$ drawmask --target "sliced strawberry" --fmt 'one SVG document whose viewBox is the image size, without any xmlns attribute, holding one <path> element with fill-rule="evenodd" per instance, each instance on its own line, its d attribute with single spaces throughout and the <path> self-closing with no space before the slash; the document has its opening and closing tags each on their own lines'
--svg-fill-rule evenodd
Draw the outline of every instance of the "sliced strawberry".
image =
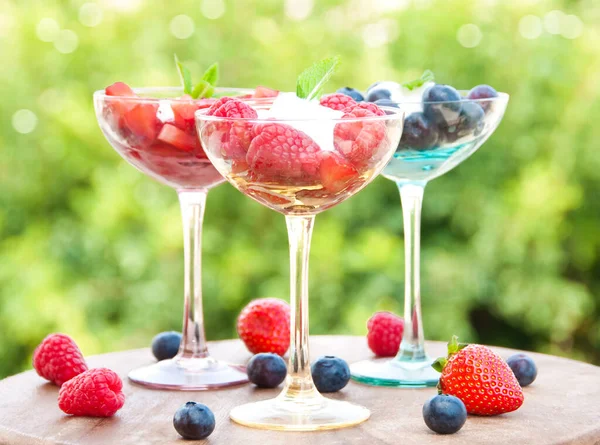
<svg viewBox="0 0 600 445">
<path fill-rule="evenodd" d="M 123 116 L 123 124 L 133 133 L 134 137 L 140 141 L 149 142 L 155 140 L 158 133 L 160 124 L 157 117 L 158 104 L 150 103 L 141 103 L 128 110 Z"/>
<path fill-rule="evenodd" d="M 195 112 L 200 109 L 209 108 L 215 101 L 215 99 L 211 99 L 193 100 L 189 95 L 184 95 L 178 100 L 172 100 L 171 105 L 174 115 L 174 119 L 173 124 L 179 128 L 191 132 L 195 132 Z"/>
<path fill-rule="evenodd" d="M 279 92 L 280 91 L 276 90 L 267 87 L 261 86 L 257 86 L 254 93 L 253 97 L 256 98 L 263 98 L 274 97 L 278 96 Z"/>
<path fill-rule="evenodd" d="M 122 82 L 117 82 L 105 88 L 105 94 L 111 96 L 136 96 L 132 89 L 126 84 Z"/>
<path fill-rule="evenodd" d="M 320 155 L 322 159 L 320 166 L 320 176 L 323 188 L 331 192 L 339 192 L 345 188 L 354 180 L 359 177 L 359 174 L 355 167 L 338 154 L 334 152 L 322 152 Z"/>
<path fill-rule="evenodd" d="M 195 137 L 171 124 L 165 124 L 159 134 L 157 139 L 182 151 L 191 152 L 196 148 L 196 139 Z"/>
</svg>

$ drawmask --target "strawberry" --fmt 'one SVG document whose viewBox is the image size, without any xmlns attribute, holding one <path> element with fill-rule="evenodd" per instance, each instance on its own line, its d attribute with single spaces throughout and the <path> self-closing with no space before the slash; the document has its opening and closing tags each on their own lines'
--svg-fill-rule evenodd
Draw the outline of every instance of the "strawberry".
<svg viewBox="0 0 600 445">
<path fill-rule="evenodd" d="M 272 89 L 262 86 L 257 86 L 254 93 L 253 98 L 263 98 L 274 97 L 278 96 L 279 92 L 280 91 Z"/>
<path fill-rule="evenodd" d="M 251 301 L 242 311 L 238 317 L 237 326 L 238 334 L 250 352 L 254 353 L 267 352 L 271 352 L 283 356 L 289 347 L 290 341 L 290 307 L 285 301 L 274 298 L 264 298 Z"/>
<path fill-rule="evenodd" d="M 318 155 L 321 149 L 308 135 L 288 125 L 276 123 L 267 123 L 254 126 L 255 137 L 252 141 L 248 150 L 246 159 L 251 169 L 263 180 L 282 180 L 292 185 L 296 183 L 304 184 L 318 181 L 320 161 Z"/>
<path fill-rule="evenodd" d="M 194 100 L 188 95 L 184 95 L 178 100 L 171 101 L 171 106 L 174 116 L 173 124 L 183 130 L 195 135 L 195 112 L 200 109 L 208 108 L 216 101 L 213 99 Z"/>
<path fill-rule="evenodd" d="M 109 96 L 136 96 L 132 89 L 126 84 L 122 82 L 117 82 L 105 88 L 105 94 Z"/>
<path fill-rule="evenodd" d="M 171 124 L 165 124 L 158 135 L 157 139 L 160 141 L 170 145 L 182 151 L 191 152 L 196 148 L 196 144 L 198 143 L 197 138 Z"/>
<path fill-rule="evenodd" d="M 107 100 L 107 108 L 114 118 L 119 127 L 123 127 L 123 119 L 125 114 L 135 106 L 135 102 L 113 98 Z M 122 82 L 117 82 L 105 88 L 105 94 L 108 96 L 135 97 L 137 96 L 129 86 Z"/>
<path fill-rule="evenodd" d="M 448 344 L 448 357 L 439 359 L 434 362 L 433 367 L 442 373 L 438 387 L 441 394 L 454 395 L 462 400 L 469 414 L 489 416 L 515 411 L 521 406 L 524 400 L 523 391 L 509 366 L 501 357 L 485 346 L 473 344 L 459 344 L 456 335 Z"/>
<path fill-rule="evenodd" d="M 319 171 L 322 184 L 325 189 L 331 192 L 338 192 L 342 190 L 359 177 L 359 173 L 354 166 L 344 159 L 342 156 L 335 152 L 320 152 L 321 162 Z"/>
<path fill-rule="evenodd" d="M 352 111 L 344 114 L 343 118 L 354 119 L 359 118 L 359 120 L 337 123 L 334 129 L 334 145 L 337 151 L 344 156 L 358 168 L 361 169 L 366 166 L 373 155 L 377 150 L 379 146 L 386 136 L 386 128 L 385 123 L 379 120 L 367 120 L 361 119 L 367 117 L 374 117 L 377 115 L 364 108 L 357 106 Z"/>
<path fill-rule="evenodd" d="M 357 102 L 349 96 L 339 93 L 336 93 L 322 96 L 320 100 L 320 105 L 331 109 L 340 111 L 351 110 L 357 105 Z"/>
<path fill-rule="evenodd" d="M 152 103 L 139 103 L 123 115 L 123 123 L 131 132 L 136 140 L 140 142 L 151 142 L 155 140 L 159 130 L 160 123 L 157 118 L 158 104 Z"/>
</svg>

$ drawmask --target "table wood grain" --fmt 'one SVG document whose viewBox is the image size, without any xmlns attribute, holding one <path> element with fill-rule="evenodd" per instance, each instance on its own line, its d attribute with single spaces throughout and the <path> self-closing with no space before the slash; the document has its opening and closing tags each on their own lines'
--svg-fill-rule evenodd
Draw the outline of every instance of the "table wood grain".
<svg viewBox="0 0 600 445">
<path fill-rule="evenodd" d="M 179 406 L 190 400 L 206 404 L 215 412 L 217 426 L 214 432 L 204 443 L 216 445 L 265 445 L 274 444 L 297 445 L 305 444 L 434 445 L 600 445 L 600 367 L 552 356 L 531 353 L 539 368 L 538 379 L 529 387 L 525 388 L 525 403 L 517 412 L 489 418 L 470 416 L 462 430 L 455 435 L 443 436 L 430 432 L 423 422 L 421 412 L 424 401 L 435 394 L 435 389 L 402 389 L 367 386 L 352 382 L 343 390 L 330 397 L 362 404 L 372 410 L 372 419 L 356 427 L 330 431 L 304 433 L 276 432 L 256 430 L 237 425 L 229 420 L 228 413 L 233 406 L 250 401 L 262 400 L 275 396 L 280 390 L 257 389 L 250 385 L 214 391 L 181 392 L 146 389 L 128 382 L 126 376 L 129 369 L 151 363 L 153 359 L 148 348 L 100 355 L 87 358 L 92 367 L 110 367 L 124 379 L 125 405 L 115 417 L 107 419 L 70 417 L 63 414 L 57 407 L 57 387 L 44 382 L 33 370 L 0 380 L 0 445 L 47 445 L 52 444 L 75 445 L 174 445 L 184 443 L 172 427 L 172 416 Z M 313 358 L 327 354 L 340 356 L 351 363 L 371 356 L 363 337 L 335 336 L 311 336 L 311 354 Z M 237 339 L 210 343 L 211 353 L 218 358 L 240 363 L 246 363 L 251 356 Z M 431 355 L 441 355 L 446 347 L 443 343 L 429 342 L 428 347 Z M 505 358 L 516 351 L 493 348 Z"/>
</svg>

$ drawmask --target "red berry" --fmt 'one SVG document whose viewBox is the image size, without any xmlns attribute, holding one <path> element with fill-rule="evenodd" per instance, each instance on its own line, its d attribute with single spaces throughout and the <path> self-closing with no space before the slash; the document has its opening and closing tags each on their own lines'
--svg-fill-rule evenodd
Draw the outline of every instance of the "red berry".
<svg viewBox="0 0 600 445">
<path fill-rule="evenodd" d="M 234 100 L 234 98 L 226 96 L 225 96 L 218 99 L 212 104 L 207 112 L 207 115 L 214 115 L 215 112 L 224 104 L 230 101 Z"/>
<path fill-rule="evenodd" d="M 344 189 L 353 181 L 359 177 L 359 173 L 352 165 L 336 152 L 321 152 L 320 178 L 324 189 L 331 192 L 338 192 Z"/>
<path fill-rule="evenodd" d="M 330 108 L 334 110 L 344 111 L 347 109 L 353 109 L 357 104 L 357 102 L 349 96 L 339 93 L 333 93 L 335 94 L 324 95 L 320 100 L 320 105 Z"/>
<path fill-rule="evenodd" d="M 105 88 L 105 95 L 114 97 L 106 100 L 107 108 L 110 112 L 116 123 L 120 127 L 122 127 L 124 115 L 136 105 L 135 101 L 118 99 L 114 96 L 129 97 L 138 97 L 129 86 L 122 82 L 117 82 Z"/>
<path fill-rule="evenodd" d="M 197 138 L 178 128 L 170 124 L 165 124 L 158 135 L 157 139 L 160 141 L 170 145 L 182 151 L 191 152 L 196 148 Z"/>
<path fill-rule="evenodd" d="M 256 98 L 263 98 L 274 97 L 278 96 L 279 92 L 280 91 L 276 90 L 262 86 L 257 86 L 254 93 L 253 97 Z"/>
<path fill-rule="evenodd" d="M 347 107 L 344 111 L 347 113 L 351 113 L 358 109 L 362 109 L 367 110 L 373 113 L 378 116 L 382 116 L 386 114 L 380 107 L 373 103 L 367 102 L 354 103 L 356 105 Z"/>
<path fill-rule="evenodd" d="M 463 401 L 469 414 L 489 416 L 515 411 L 521 406 L 524 400 L 523 392 L 517 380 L 509 366 L 502 358 L 487 347 L 480 345 L 469 345 L 460 350 L 455 337 L 449 345 L 449 358 L 437 360 L 444 365 L 439 385 L 442 393 L 456 396 Z"/>
<path fill-rule="evenodd" d="M 398 353 L 404 330 L 404 319 L 390 312 L 377 312 L 367 321 L 368 335 L 367 333 L 368 347 L 378 356 L 387 357 L 394 356 Z"/>
<path fill-rule="evenodd" d="M 132 89 L 126 84 L 122 82 L 117 82 L 105 88 L 105 94 L 111 96 L 136 96 Z"/>
<path fill-rule="evenodd" d="M 152 103 L 140 103 L 125 113 L 123 117 L 123 124 L 130 130 L 134 137 L 139 142 L 152 142 L 158 134 L 160 126 L 160 123 L 157 117 L 158 104 Z"/>
<path fill-rule="evenodd" d="M 114 415 L 123 405 L 125 400 L 125 396 L 122 391 L 122 382 L 120 378 L 114 371 L 104 368 L 95 368 L 87 371 L 75 377 L 63 385 L 60 390 L 58 398 L 58 404 L 60 409 L 67 414 L 76 416 L 109 417 Z"/>
<path fill-rule="evenodd" d="M 49 334 L 35 350 L 33 356 L 33 366 L 40 376 L 60 386 L 65 382 L 82 373 L 88 369 L 87 365 L 83 356 L 76 343 L 68 336 L 64 334 Z"/>
<path fill-rule="evenodd" d="M 352 122 L 342 122 L 335 125 L 334 132 L 334 144 L 338 152 L 343 155 L 357 167 L 362 168 L 367 164 L 386 136 L 386 127 L 385 123 L 379 120 L 364 120 L 363 117 L 373 117 L 377 115 L 366 109 L 357 106 L 350 112 L 348 112 L 342 117 L 350 119 L 359 119 Z"/>
<path fill-rule="evenodd" d="M 247 152 L 254 134 L 252 130 L 253 124 L 249 122 L 237 121 L 231 122 L 220 122 L 212 124 L 211 132 L 218 131 L 222 133 L 220 141 L 221 149 L 226 157 L 233 161 L 245 160 Z M 247 119 L 252 119 L 257 118 L 257 112 L 249 105 L 237 99 L 225 97 L 214 103 L 206 114 L 219 117 Z"/>
<path fill-rule="evenodd" d="M 209 108 L 216 101 L 213 99 L 209 99 L 193 100 L 189 95 L 185 95 L 177 100 L 172 100 L 170 104 L 174 115 L 173 124 L 179 128 L 195 136 L 195 112 L 200 109 Z"/>
<path fill-rule="evenodd" d="M 264 298 L 251 301 L 242 311 L 238 317 L 237 326 L 238 334 L 250 352 L 254 353 L 269 352 L 275 353 L 283 356 L 289 347 L 290 341 L 290 308 L 288 304 L 280 299 L 272 298 Z"/>
<path fill-rule="evenodd" d="M 251 143 L 247 153 L 247 161 L 251 169 L 264 180 L 277 180 L 290 181 L 294 183 L 300 182 L 305 183 L 318 181 L 320 160 L 317 155 L 321 151 L 319 146 L 306 134 L 287 125 L 275 123 L 267 123 L 254 126 L 255 136 Z"/>
</svg>

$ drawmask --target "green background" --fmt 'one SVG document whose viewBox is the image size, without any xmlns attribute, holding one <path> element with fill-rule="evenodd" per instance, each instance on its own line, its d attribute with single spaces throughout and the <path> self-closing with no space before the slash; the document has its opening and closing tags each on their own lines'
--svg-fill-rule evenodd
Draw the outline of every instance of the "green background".
<svg viewBox="0 0 600 445">
<path fill-rule="evenodd" d="M 183 272 L 181 222 L 175 192 L 147 178 L 124 162 L 110 147 L 96 125 L 91 98 L 92 92 L 118 80 L 137 87 L 178 84 L 172 53 L 176 53 L 197 75 L 214 60 L 221 63 L 221 85 L 251 87 L 257 84 L 293 91 L 297 73 L 317 59 L 334 54 L 342 55 L 343 66 L 328 86 L 331 91 L 345 84 L 363 89 L 376 80 L 408 81 L 430 67 L 439 81 L 463 89 L 485 82 L 512 95 L 506 115 L 498 130 L 472 159 L 427 186 L 423 214 L 422 289 L 426 338 L 443 340 L 456 333 L 463 340 L 535 350 L 600 363 L 600 124 L 600 4 L 596 1 L 430 1 L 384 0 L 316 1 L 308 15 L 290 1 L 183 0 L 179 1 L 104 0 L 82 9 L 83 1 L 0 0 L 0 377 L 28 368 L 33 348 L 51 331 L 72 334 L 86 354 L 147 346 L 155 332 L 180 328 Z M 311 334 L 366 334 L 366 320 L 376 310 L 402 311 L 403 269 L 401 208 L 394 183 L 380 177 L 363 192 L 317 218 L 311 258 Z M 260 297 L 288 298 L 287 241 L 283 217 L 248 199 L 226 183 L 209 194 L 204 231 L 204 287 L 209 339 L 234 338 L 236 315 L 249 300 Z M 193 33 L 183 40 L 172 35 L 171 19 L 183 13 L 193 21 Z M 172 27 L 182 38 L 188 20 L 179 18 Z M 63 32 L 52 29 L 38 25 L 43 18 L 52 18 Z M 30 123 L 20 109 L 32 110 L 38 120 L 34 129 Z"/>
</svg>

